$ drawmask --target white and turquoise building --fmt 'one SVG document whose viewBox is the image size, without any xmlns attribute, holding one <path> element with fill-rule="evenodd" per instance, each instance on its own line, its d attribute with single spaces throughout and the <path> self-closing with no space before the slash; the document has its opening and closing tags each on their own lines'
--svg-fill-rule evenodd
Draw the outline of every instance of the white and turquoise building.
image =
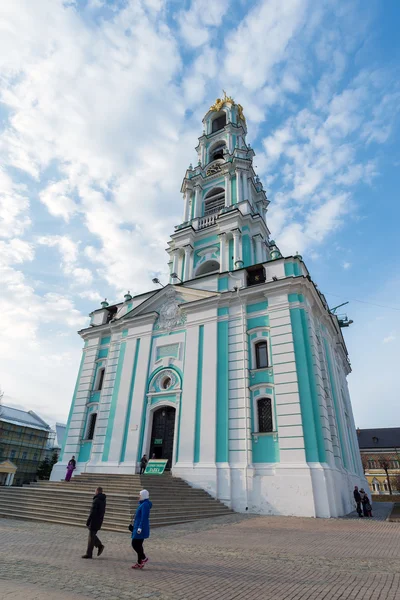
<svg viewBox="0 0 400 600">
<path fill-rule="evenodd" d="M 198 165 L 187 170 L 182 185 L 184 207 L 182 223 L 175 228 L 168 245 L 170 284 L 136 296 L 126 295 L 123 302 L 93 310 L 90 326 L 79 332 L 85 344 L 71 407 L 63 452 L 52 474 L 52 479 L 60 479 L 72 454 L 77 457 L 77 472 L 118 473 L 137 473 L 141 454 L 168 459 L 172 474 L 202 488 L 236 510 L 256 513 L 327 517 L 342 515 L 353 509 L 352 491 L 354 485 L 365 486 L 346 377 L 351 369 L 339 319 L 330 312 L 324 297 L 314 284 L 300 255 L 283 257 L 271 237 L 265 220 L 268 203 L 263 187 L 253 168 L 254 152 L 246 140 L 246 123 L 241 106 L 226 96 L 214 104 L 203 119 L 204 130 L 197 147 Z"/>
</svg>

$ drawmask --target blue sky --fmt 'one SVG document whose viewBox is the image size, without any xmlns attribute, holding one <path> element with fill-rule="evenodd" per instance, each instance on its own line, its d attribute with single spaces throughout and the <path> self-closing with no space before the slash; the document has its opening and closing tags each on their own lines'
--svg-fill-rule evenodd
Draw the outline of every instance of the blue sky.
<svg viewBox="0 0 400 600">
<path fill-rule="evenodd" d="M 396 378 L 399 357 L 400 309 L 398 170 L 400 165 L 399 121 L 400 91 L 399 78 L 398 3 L 290 0 L 165 2 L 161 0 L 110 1 L 4 0 L 0 5 L 0 300 L 2 320 L 0 385 L 8 403 L 32 409 L 50 420 L 66 421 L 80 358 L 81 342 L 75 331 L 87 324 L 87 315 L 104 297 L 119 302 L 128 288 L 133 294 L 152 288 L 152 277 L 166 278 L 166 242 L 175 225 L 181 221 L 183 204 L 179 189 L 186 167 L 196 160 L 194 148 L 202 131 L 201 118 L 223 89 L 243 105 L 248 124 L 248 140 L 256 151 L 255 165 L 269 196 L 268 226 L 284 254 L 299 251 L 331 306 L 350 300 L 345 309 L 354 324 L 344 332 L 354 372 L 349 378 L 356 423 L 361 427 L 399 425 L 399 396 Z"/>
</svg>

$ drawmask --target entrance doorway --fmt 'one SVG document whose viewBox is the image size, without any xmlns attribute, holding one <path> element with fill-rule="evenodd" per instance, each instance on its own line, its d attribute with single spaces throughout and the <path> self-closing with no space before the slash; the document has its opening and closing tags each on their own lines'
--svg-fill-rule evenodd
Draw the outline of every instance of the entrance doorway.
<svg viewBox="0 0 400 600">
<path fill-rule="evenodd" d="M 149 457 L 152 458 L 161 459 L 168 460 L 166 470 L 171 470 L 173 456 L 174 434 L 176 409 L 169 406 L 164 406 L 153 412 L 153 419 Z"/>
</svg>

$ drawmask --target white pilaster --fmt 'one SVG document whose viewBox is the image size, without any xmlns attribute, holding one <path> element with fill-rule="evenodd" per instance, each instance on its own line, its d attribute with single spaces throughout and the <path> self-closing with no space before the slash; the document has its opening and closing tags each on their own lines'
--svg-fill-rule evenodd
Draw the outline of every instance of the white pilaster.
<svg viewBox="0 0 400 600">
<path fill-rule="evenodd" d="M 201 201 L 201 189 L 199 185 L 195 185 L 195 217 L 200 217 L 201 215 L 202 210 Z"/>
<path fill-rule="evenodd" d="M 234 269 L 238 269 L 242 268 L 243 264 L 242 255 L 242 244 L 241 233 L 239 229 L 235 229 L 232 233 L 234 241 Z"/>
<path fill-rule="evenodd" d="M 302 423 L 302 418 L 295 357 L 291 322 L 289 305 L 287 294 L 282 295 L 268 296 L 268 310 L 270 322 L 270 330 L 274 375 L 276 404 L 280 451 L 280 463 L 306 463 L 304 437 Z M 287 418 L 290 413 L 290 427 Z"/>
<path fill-rule="evenodd" d="M 243 198 L 242 189 L 242 171 L 238 169 L 236 169 L 236 183 L 237 195 L 236 193 L 238 203 L 242 202 Z"/>
<path fill-rule="evenodd" d="M 190 207 L 190 197 L 191 191 L 187 188 L 184 195 L 184 207 L 183 222 L 185 222 L 189 221 L 190 217 L 189 211 Z"/>
<path fill-rule="evenodd" d="M 254 236 L 255 248 L 255 254 L 256 264 L 263 262 L 262 249 L 262 237 L 259 233 L 258 235 Z"/>
<path fill-rule="evenodd" d="M 186 281 L 190 280 L 191 276 L 192 268 L 192 250 L 193 250 L 192 246 L 188 245 L 184 247 L 185 256 L 184 273 L 184 281 Z"/>
<path fill-rule="evenodd" d="M 226 233 L 221 233 L 220 235 L 219 233 L 220 249 L 220 271 L 221 273 L 226 271 L 227 270 L 226 263 Z"/>
<path fill-rule="evenodd" d="M 179 265 L 179 252 L 177 249 L 172 252 L 173 261 L 172 262 L 172 273 L 177 273 L 175 274 L 179 275 L 178 269 Z M 176 283 L 176 278 L 172 278 L 171 276 L 171 283 Z"/>
<path fill-rule="evenodd" d="M 152 332 L 148 325 L 146 333 L 142 332 L 136 372 L 136 376 L 132 400 L 131 411 L 125 456 L 125 466 L 135 466 L 138 454 L 143 450 L 139 447 L 141 436 L 142 420 L 146 412 L 147 402 L 146 398 L 149 357 L 151 346 Z"/>
<path fill-rule="evenodd" d="M 204 466 L 215 466 L 216 440 L 215 432 L 216 430 L 216 409 L 217 387 L 217 321 L 205 323 L 204 329 L 203 363 L 202 376 L 203 374 L 202 387 L 201 414 L 200 437 L 200 463 Z"/>
<path fill-rule="evenodd" d="M 183 384 L 183 388 L 181 404 L 181 414 L 179 450 L 179 456 L 178 465 L 193 465 L 195 428 L 196 403 L 197 385 L 198 352 L 199 338 L 199 326 L 192 326 L 187 328 L 185 359 L 184 371 L 185 375 Z"/>
<path fill-rule="evenodd" d="M 231 206 L 231 180 L 230 173 L 226 173 L 228 174 L 225 174 L 225 206 L 227 207 Z"/>
</svg>

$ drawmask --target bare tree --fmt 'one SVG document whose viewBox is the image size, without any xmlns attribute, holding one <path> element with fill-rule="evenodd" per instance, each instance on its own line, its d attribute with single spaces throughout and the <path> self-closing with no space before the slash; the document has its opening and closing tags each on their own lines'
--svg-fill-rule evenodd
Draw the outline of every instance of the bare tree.
<svg viewBox="0 0 400 600">
<path fill-rule="evenodd" d="M 392 495 L 392 491 L 389 473 L 390 464 L 390 460 L 388 457 L 384 456 L 380 458 L 379 459 L 379 465 L 381 469 L 385 471 L 386 476 L 390 495 Z"/>
</svg>

